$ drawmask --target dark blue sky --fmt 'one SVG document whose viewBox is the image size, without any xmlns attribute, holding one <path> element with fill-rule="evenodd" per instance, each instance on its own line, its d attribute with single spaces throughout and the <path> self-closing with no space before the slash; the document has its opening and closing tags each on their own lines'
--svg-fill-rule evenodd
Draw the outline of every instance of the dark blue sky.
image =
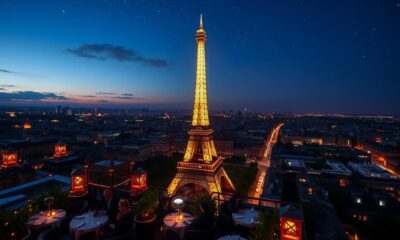
<svg viewBox="0 0 400 240">
<path fill-rule="evenodd" d="M 198 26 L 199 14 L 203 13 L 208 39 L 206 46 L 209 102 L 211 110 L 247 109 L 256 111 L 301 112 L 378 113 L 400 113 L 400 1 L 337 0 L 333 1 L 220 1 L 216 0 L 148 1 L 111 0 L 79 1 L 39 1 L 0 0 L 0 104 L 55 104 L 115 106 L 146 106 L 154 108 L 191 108 L 194 89 L 196 47 L 194 33 Z"/>
</svg>

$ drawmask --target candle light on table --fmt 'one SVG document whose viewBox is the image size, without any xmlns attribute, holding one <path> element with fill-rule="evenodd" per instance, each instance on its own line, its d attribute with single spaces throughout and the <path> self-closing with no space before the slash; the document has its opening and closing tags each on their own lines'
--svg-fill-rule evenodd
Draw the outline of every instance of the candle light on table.
<svg viewBox="0 0 400 240">
<path fill-rule="evenodd" d="M 177 211 L 177 219 L 178 221 L 183 220 L 183 217 L 182 210 L 184 206 L 184 202 L 183 198 L 179 196 L 175 196 L 172 201 L 172 207 L 176 209 Z"/>
</svg>

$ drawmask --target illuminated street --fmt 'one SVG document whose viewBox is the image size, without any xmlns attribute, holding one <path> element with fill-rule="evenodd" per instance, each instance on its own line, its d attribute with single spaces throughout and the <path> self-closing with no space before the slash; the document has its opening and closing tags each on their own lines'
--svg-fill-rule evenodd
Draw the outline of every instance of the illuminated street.
<svg viewBox="0 0 400 240">
<path fill-rule="evenodd" d="M 280 129 L 285 125 L 281 123 L 274 127 L 270 135 L 269 134 L 266 143 L 266 145 L 262 160 L 258 162 L 259 170 L 257 174 L 256 181 L 253 185 L 251 190 L 249 194 L 249 196 L 256 198 L 258 198 L 261 196 L 264 185 L 265 178 L 267 174 L 268 170 L 270 166 L 270 160 L 273 147 L 276 143 L 278 139 Z"/>
</svg>

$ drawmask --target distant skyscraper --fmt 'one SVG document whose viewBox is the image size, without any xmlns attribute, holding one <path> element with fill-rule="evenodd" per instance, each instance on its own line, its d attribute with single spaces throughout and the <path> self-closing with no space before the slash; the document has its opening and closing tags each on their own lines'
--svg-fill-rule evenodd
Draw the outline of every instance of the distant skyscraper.
<svg viewBox="0 0 400 240">
<path fill-rule="evenodd" d="M 94 114 L 97 115 L 100 113 L 100 109 L 99 106 L 96 106 L 94 109 Z"/>
<path fill-rule="evenodd" d="M 189 132 L 189 139 L 183 160 L 177 164 L 178 172 L 168 188 L 168 195 L 174 195 L 181 187 L 192 184 L 197 188 L 201 188 L 209 193 L 216 192 L 222 192 L 233 191 L 234 187 L 231 181 L 222 166 L 222 159 L 218 156 L 214 145 L 213 136 L 213 131 L 210 127 L 207 102 L 206 79 L 206 68 L 205 53 L 206 33 L 203 27 L 202 15 L 200 18 L 200 26 L 196 33 L 197 49 L 197 57 L 196 80 L 192 126 Z"/>
<path fill-rule="evenodd" d="M 62 110 L 61 105 L 58 105 L 56 109 L 56 113 L 58 114 L 61 113 L 61 108 Z"/>
</svg>

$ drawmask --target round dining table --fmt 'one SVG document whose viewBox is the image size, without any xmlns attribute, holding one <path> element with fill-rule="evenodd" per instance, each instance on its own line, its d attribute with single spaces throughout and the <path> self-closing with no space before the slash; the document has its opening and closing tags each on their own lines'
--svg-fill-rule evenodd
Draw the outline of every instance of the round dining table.
<svg viewBox="0 0 400 240">
<path fill-rule="evenodd" d="M 258 221 L 257 219 L 259 214 L 258 211 L 252 208 L 251 209 L 247 209 L 241 213 L 234 213 L 232 214 L 232 218 L 235 224 L 235 225 L 239 225 L 244 226 L 249 228 L 253 228 L 260 223 Z"/>
<path fill-rule="evenodd" d="M 28 219 L 27 224 L 29 226 L 35 228 L 39 228 L 49 226 L 60 226 L 61 221 L 66 218 L 66 213 L 64 210 L 60 209 L 54 209 L 49 212 L 52 213 L 48 215 L 49 211 L 41 211 L 35 214 Z"/>
<path fill-rule="evenodd" d="M 163 226 L 163 231 L 171 230 L 177 233 L 180 237 L 180 239 L 184 239 L 184 236 L 186 228 L 191 224 L 194 219 L 195 218 L 191 215 L 183 212 L 183 217 L 182 219 L 178 219 L 178 214 L 175 212 L 169 214 L 165 216 Z"/>
<path fill-rule="evenodd" d="M 221 236 L 221 237 L 217 239 L 219 240 L 247 240 L 246 238 L 242 237 L 239 235 L 226 235 L 225 236 Z"/>
<path fill-rule="evenodd" d="M 81 235 L 87 233 L 91 232 L 95 232 L 96 234 L 96 239 L 99 239 L 100 235 L 100 231 L 101 227 L 105 225 L 108 221 L 108 217 L 106 214 L 102 213 L 95 214 L 94 212 L 89 212 L 82 215 L 77 216 L 72 219 L 69 225 L 70 232 L 74 239 L 77 240 L 79 239 Z"/>
</svg>

